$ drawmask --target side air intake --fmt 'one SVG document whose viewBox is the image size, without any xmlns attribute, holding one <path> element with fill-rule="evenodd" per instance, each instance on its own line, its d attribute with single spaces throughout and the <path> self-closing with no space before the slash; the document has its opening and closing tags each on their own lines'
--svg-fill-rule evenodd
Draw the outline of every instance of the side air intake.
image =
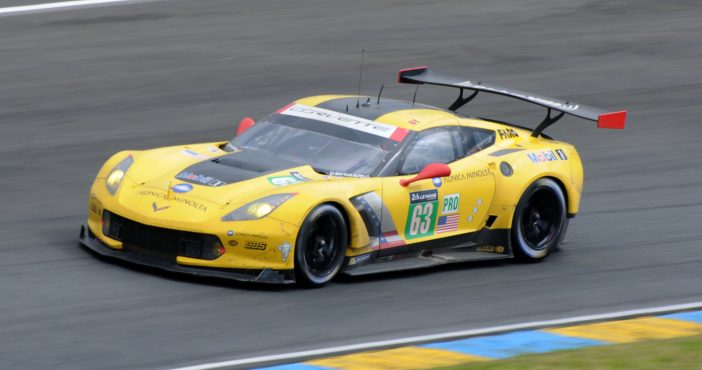
<svg viewBox="0 0 702 370">
<path fill-rule="evenodd" d="M 490 215 L 487 220 L 485 226 L 488 228 L 490 228 L 494 223 L 497 217 L 496 215 Z"/>
</svg>

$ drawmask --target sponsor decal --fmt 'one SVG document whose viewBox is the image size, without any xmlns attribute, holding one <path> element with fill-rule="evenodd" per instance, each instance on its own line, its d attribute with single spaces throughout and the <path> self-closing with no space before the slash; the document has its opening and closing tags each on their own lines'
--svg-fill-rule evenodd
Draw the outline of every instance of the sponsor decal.
<svg viewBox="0 0 702 370">
<path fill-rule="evenodd" d="M 504 253 L 505 249 L 503 246 L 485 245 L 481 246 L 477 246 L 476 251 L 480 252 L 493 253 Z"/>
<path fill-rule="evenodd" d="M 163 210 L 170 208 L 170 206 L 165 206 L 159 207 L 156 202 L 153 202 L 152 204 L 152 208 L 154 212 L 160 211 Z"/>
<path fill-rule="evenodd" d="M 574 111 L 579 108 L 579 104 L 571 104 L 567 101 L 563 102 L 556 101 L 544 98 L 527 95 L 518 91 L 501 89 L 483 85 L 480 83 L 475 84 L 470 81 L 466 81 L 456 84 L 470 88 L 477 88 L 478 90 L 491 91 L 508 96 L 512 96 L 536 103 L 549 105 L 563 110 Z"/>
<path fill-rule="evenodd" d="M 443 181 L 447 182 L 464 181 L 475 178 L 485 177 L 490 175 L 490 171 L 487 167 L 483 169 L 474 170 L 469 172 L 459 173 L 453 174 L 448 177 L 443 177 Z"/>
<path fill-rule="evenodd" d="M 221 186 L 226 184 L 226 182 L 216 179 L 210 176 L 206 176 L 201 174 L 196 174 L 188 171 L 184 171 L 174 176 L 177 178 L 183 180 L 187 180 L 191 181 L 205 185 L 215 187 Z"/>
<path fill-rule="evenodd" d="M 100 215 L 100 209 L 102 208 L 102 204 L 97 198 L 94 193 L 90 195 L 89 208 L 91 212 L 97 214 L 95 215 Z"/>
<path fill-rule="evenodd" d="M 267 242 L 255 241 L 247 241 L 244 247 L 244 248 L 248 249 L 261 250 L 265 250 L 267 246 Z"/>
<path fill-rule="evenodd" d="M 442 214 L 452 214 L 458 212 L 460 199 L 460 194 L 456 193 L 454 194 L 450 194 L 443 197 Z"/>
<path fill-rule="evenodd" d="M 290 185 L 295 183 L 302 182 L 301 181 L 291 176 L 286 175 L 284 176 L 272 176 L 267 178 L 268 181 L 272 184 L 276 186 L 283 186 Z"/>
<path fill-rule="evenodd" d="M 228 236 L 232 236 L 234 235 L 234 231 L 232 230 L 228 230 L 227 233 Z"/>
<path fill-rule="evenodd" d="M 497 132 L 502 140 L 510 139 L 514 138 L 519 137 L 519 135 L 517 131 L 513 129 L 509 128 L 510 129 L 498 129 Z"/>
<path fill-rule="evenodd" d="M 365 254 L 363 255 L 352 257 L 349 260 L 349 265 L 354 265 L 361 264 L 368 261 L 369 260 L 371 255 L 369 254 Z"/>
<path fill-rule="evenodd" d="M 313 107 L 300 104 L 293 104 L 280 111 L 280 114 L 305 118 L 328 123 L 356 130 L 386 138 L 390 138 L 398 127 L 362 118 L 317 107 Z"/>
<path fill-rule="evenodd" d="M 290 172 L 291 176 L 292 176 L 296 179 L 300 181 L 309 181 L 310 179 L 303 176 L 300 172 L 295 171 L 291 171 L 293 172 Z"/>
<path fill-rule="evenodd" d="M 457 230 L 458 223 L 460 219 L 460 214 L 454 214 L 452 215 L 440 216 L 437 221 L 436 232 L 441 233 L 455 231 Z"/>
<path fill-rule="evenodd" d="M 279 186 L 284 186 L 293 184 L 301 182 L 309 181 L 311 179 L 304 177 L 300 172 L 294 171 L 288 175 L 276 176 L 270 176 L 266 178 L 272 185 Z"/>
<path fill-rule="evenodd" d="M 269 238 L 265 235 L 255 234 L 244 233 L 240 232 L 236 234 L 241 237 L 254 238 L 261 239 L 265 239 Z"/>
<path fill-rule="evenodd" d="M 198 159 L 204 159 L 208 158 L 207 156 L 196 152 L 191 150 L 189 150 L 185 149 L 187 150 L 182 150 L 181 153 L 187 156 Z"/>
<path fill-rule="evenodd" d="M 370 176 L 365 174 L 361 174 L 349 173 L 337 171 L 330 171 L 329 174 L 331 176 L 338 177 L 342 177 L 361 178 L 369 178 Z"/>
<path fill-rule="evenodd" d="M 99 209 L 96 204 L 91 201 L 90 203 L 90 207 L 89 208 L 91 212 L 96 214 L 98 215 L 100 214 Z"/>
<path fill-rule="evenodd" d="M 282 252 L 281 253 L 283 263 L 284 262 L 286 262 L 290 251 L 291 251 L 291 246 L 287 241 L 277 247 L 278 251 Z"/>
<path fill-rule="evenodd" d="M 410 239 L 434 235 L 434 227 L 436 220 L 438 205 L 438 190 L 425 190 L 427 191 L 410 192 L 410 204 L 405 229 L 405 239 Z"/>
<path fill-rule="evenodd" d="M 208 148 L 207 148 L 209 152 L 215 153 L 219 153 L 221 150 L 219 148 L 212 146 L 208 146 Z"/>
<path fill-rule="evenodd" d="M 238 242 L 235 240 L 229 240 L 228 243 L 228 245 L 234 247 L 238 245 Z"/>
<path fill-rule="evenodd" d="M 192 190 L 194 188 L 193 187 L 191 184 L 183 183 L 180 184 L 174 185 L 172 188 L 173 191 L 177 193 L 186 193 Z"/>
<path fill-rule="evenodd" d="M 443 183 L 441 178 L 440 177 L 436 177 L 432 179 L 434 186 L 438 188 L 441 187 L 442 183 Z"/>
<path fill-rule="evenodd" d="M 203 204 L 193 200 L 177 196 L 174 196 L 169 199 L 168 194 L 149 190 L 143 190 L 139 192 L 140 196 L 152 197 L 164 200 L 171 200 L 176 202 L 196 209 L 203 212 L 207 211 L 207 207 Z"/>
<path fill-rule="evenodd" d="M 565 153 L 562 149 L 558 149 L 554 150 L 549 150 L 532 153 L 527 153 L 527 157 L 534 163 L 549 162 L 551 161 L 566 160 L 568 159 Z"/>
<path fill-rule="evenodd" d="M 410 195 L 410 203 L 413 204 L 417 203 L 430 201 L 434 201 L 438 199 L 438 194 L 437 190 L 425 190 L 427 191 L 411 192 Z"/>
</svg>

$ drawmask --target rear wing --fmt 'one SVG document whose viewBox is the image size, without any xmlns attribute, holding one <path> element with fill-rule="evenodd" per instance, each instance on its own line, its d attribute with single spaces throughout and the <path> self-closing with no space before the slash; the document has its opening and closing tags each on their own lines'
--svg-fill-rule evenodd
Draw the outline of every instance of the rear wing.
<svg viewBox="0 0 702 370">
<path fill-rule="evenodd" d="M 484 92 L 501 95 L 525 101 L 549 108 L 546 117 L 533 132 L 532 137 L 538 137 L 543 130 L 567 114 L 588 120 L 597 122 L 597 128 L 618 129 L 624 129 L 627 111 L 611 112 L 561 99 L 552 98 L 486 83 L 479 81 L 472 81 L 438 72 L 430 71 L 427 66 L 399 70 L 398 83 L 417 84 L 426 84 L 460 88 L 460 94 L 448 109 L 455 111 L 470 101 L 480 92 Z M 473 90 L 471 95 L 464 97 L 464 90 Z M 561 112 L 552 117 L 552 111 Z"/>
</svg>

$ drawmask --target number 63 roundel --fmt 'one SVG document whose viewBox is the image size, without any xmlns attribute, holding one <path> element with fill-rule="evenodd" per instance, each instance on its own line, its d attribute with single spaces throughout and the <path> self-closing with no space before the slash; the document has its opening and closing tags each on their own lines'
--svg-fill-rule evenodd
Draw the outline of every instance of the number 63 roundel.
<svg viewBox="0 0 702 370">
<path fill-rule="evenodd" d="M 405 228 L 405 239 L 411 239 L 434 235 L 435 224 L 437 215 L 438 203 L 438 193 L 436 189 L 416 192 L 410 193 L 410 206 L 408 210 L 408 216 Z"/>
</svg>

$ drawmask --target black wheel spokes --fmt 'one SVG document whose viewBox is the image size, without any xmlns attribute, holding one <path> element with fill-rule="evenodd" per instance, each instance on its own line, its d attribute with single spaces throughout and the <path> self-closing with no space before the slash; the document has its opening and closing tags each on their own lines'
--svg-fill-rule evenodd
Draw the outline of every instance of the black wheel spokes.
<svg viewBox="0 0 702 370">
<path fill-rule="evenodd" d="M 310 229 L 310 233 L 307 240 L 305 252 L 305 256 L 310 270 L 314 275 L 323 276 L 329 273 L 334 267 L 338 252 L 336 246 L 337 242 L 336 237 L 338 226 L 335 220 L 331 217 L 322 216 L 315 221 L 314 226 Z"/>
<path fill-rule="evenodd" d="M 543 249 L 549 243 L 556 233 L 556 223 L 558 219 L 557 200 L 553 194 L 547 190 L 535 192 L 522 213 L 522 231 L 525 239 L 532 249 Z"/>
</svg>

